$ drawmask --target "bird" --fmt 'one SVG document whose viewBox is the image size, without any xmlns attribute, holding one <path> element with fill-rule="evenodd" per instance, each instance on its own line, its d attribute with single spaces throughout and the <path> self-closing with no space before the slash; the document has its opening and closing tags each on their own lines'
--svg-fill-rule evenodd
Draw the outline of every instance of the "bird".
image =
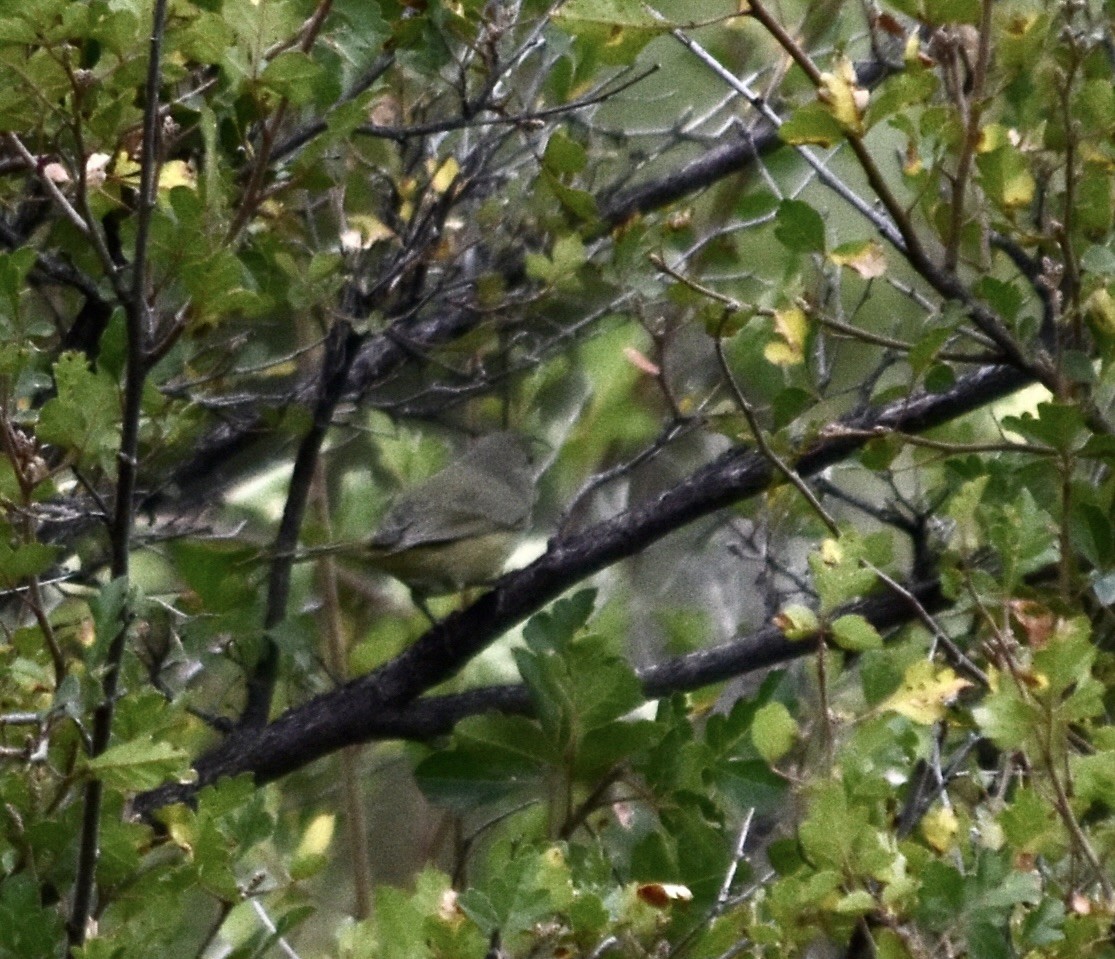
<svg viewBox="0 0 1115 959">
<path fill-rule="evenodd" d="M 401 492 L 390 505 L 374 533 L 367 540 L 314 548 L 299 553 L 300 560 L 328 553 L 350 553 L 374 569 L 396 578 L 408 587 L 417 606 L 429 617 L 425 601 L 429 597 L 462 592 L 470 587 L 489 583 L 498 575 L 529 526 L 537 491 L 537 475 L 532 463 L 530 444 L 526 438 L 509 430 L 488 434 L 471 445 L 464 454 L 425 480 Z"/>
</svg>

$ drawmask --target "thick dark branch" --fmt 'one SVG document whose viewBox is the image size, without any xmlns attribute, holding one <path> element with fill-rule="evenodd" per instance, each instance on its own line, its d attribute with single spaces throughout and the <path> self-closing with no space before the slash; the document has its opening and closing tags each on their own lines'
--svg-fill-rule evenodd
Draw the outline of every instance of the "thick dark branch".
<svg viewBox="0 0 1115 959">
<path fill-rule="evenodd" d="M 778 628 L 770 624 L 740 639 L 666 660 L 637 672 L 647 699 L 655 699 L 739 677 L 801 657 L 817 649 L 822 633 L 796 641 L 788 640 Z M 534 708 L 528 688 L 520 683 L 476 688 L 463 693 L 417 699 L 404 706 L 383 706 L 364 730 L 359 741 L 395 739 L 425 741 L 450 733 L 463 718 L 488 712 L 533 716 Z M 197 770 L 205 783 L 223 776 L 255 771 L 258 782 L 274 780 L 290 770 L 281 765 L 267 765 L 258 770 L 241 766 L 246 750 L 293 757 L 304 743 L 304 727 L 290 724 L 261 750 L 244 740 L 242 732 L 200 761 Z M 846 614 L 861 614 L 882 633 L 917 620 L 920 611 L 903 596 L 889 591 L 848 604 L 833 612 L 833 618 Z M 190 799 L 197 787 L 177 784 L 161 787 L 137 798 L 133 809 L 144 816 L 165 804 Z M 905 586 L 925 611 L 938 612 L 947 604 L 937 579 Z M 216 771 L 218 761 L 226 766 L 223 772 Z"/>
<path fill-rule="evenodd" d="M 635 555 L 663 537 L 693 521 L 768 489 L 777 478 L 767 460 L 751 448 L 735 447 L 652 501 L 583 531 L 552 540 L 546 553 L 526 568 L 506 575 L 472 606 L 445 619 L 387 665 L 290 710 L 262 729 L 234 735 L 197 761 L 198 786 L 224 776 L 249 772 L 263 780 L 275 779 L 341 747 L 388 735 L 383 724 L 395 715 L 401 725 L 408 705 L 424 692 L 451 677 L 498 636 L 582 580 L 624 558 Z M 948 393 L 921 393 L 881 408 L 870 408 L 848 415 L 802 450 L 794 464 L 799 475 L 811 476 L 860 449 L 875 429 L 921 432 L 981 407 L 1026 385 L 1031 379 L 1012 367 L 999 366 L 980 370 L 960 379 Z M 648 690 L 656 696 L 671 683 L 686 681 L 701 685 L 732 674 L 697 653 L 685 679 L 648 676 Z M 143 810 L 189 796 L 197 786 L 169 788 L 141 798 Z M 764 641 L 769 663 L 788 651 L 771 636 Z"/>
<path fill-rule="evenodd" d="M 655 699 L 739 677 L 798 658 L 817 649 L 821 634 L 795 641 L 787 640 L 780 629 L 770 624 L 742 638 L 673 658 L 637 671 L 646 699 Z M 528 688 L 520 683 L 473 689 L 463 693 L 420 698 L 401 708 L 386 708 L 377 718 L 375 730 L 369 730 L 369 739 L 398 739 L 425 741 L 449 733 L 461 719 L 486 712 L 533 715 L 534 710 Z M 833 612 L 831 619 L 847 614 L 861 614 L 882 633 L 919 619 L 920 611 L 904 597 L 889 591 L 848 604 Z M 940 590 L 938 581 L 934 579 L 904 587 L 930 614 L 944 609 L 947 601 Z"/>
</svg>

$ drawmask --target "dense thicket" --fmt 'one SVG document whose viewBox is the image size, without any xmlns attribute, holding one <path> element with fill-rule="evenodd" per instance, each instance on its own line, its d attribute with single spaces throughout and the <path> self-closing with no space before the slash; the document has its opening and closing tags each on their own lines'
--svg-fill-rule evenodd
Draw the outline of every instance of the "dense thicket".
<svg viewBox="0 0 1115 959">
<path fill-rule="evenodd" d="M 0 951 L 14 955 L 468 957 L 789 956 L 827 947 L 852 956 L 1102 956 L 1111 952 L 1114 753 L 1110 606 L 1115 599 L 1111 400 L 1115 331 L 1112 170 L 1115 165 L 1115 40 L 1110 5 L 1082 0 L 895 0 L 891 3 L 389 0 L 25 0 L 0 5 L 0 557 L 5 672 L 0 679 Z M 479 589 L 431 600 L 433 624 L 403 588 L 351 554 L 296 562 L 304 546 L 366 541 L 396 495 L 501 429 L 529 437 L 539 479 L 531 526 L 503 576 Z"/>
</svg>

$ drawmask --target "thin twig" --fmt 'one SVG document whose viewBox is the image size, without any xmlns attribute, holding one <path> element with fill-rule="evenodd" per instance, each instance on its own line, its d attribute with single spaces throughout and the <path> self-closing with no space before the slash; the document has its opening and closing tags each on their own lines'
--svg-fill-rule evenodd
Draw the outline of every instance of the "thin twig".
<svg viewBox="0 0 1115 959">
<path fill-rule="evenodd" d="M 531 126 L 549 119 L 602 103 L 646 79 L 660 69 L 659 64 L 652 64 L 633 77 L 611 86 L 612 81 L 602 85 L 601 89 L 565 104 L 533 111 L 484 117 L 472 116 L 402 127 L 386 126 L 374 124 L 363 124 L 355 128 L 354 132 L 365 136 L 400 141 L 416 137 L 459 130 L 505 125 L 512 126 Z"/>
<path fill-rule="evenodd" d="M 796 146 L 795 150 L 815 171 L 819 180 L 862 215 L 899 252 L 906 254 L 906 242 L 901 232 L 889 218 L 867 202 L 829 170 L 813 151 L 803 146 Z M 783 120 L 764 99 L 726 68 L 697 42 L 678 29 L 670 33 L 720 78 L 744 97 L 775 128 L 781 127 Z"/>
<path fill-rule="evenodd" d="M 955 270 L 958 264 L 960 244 L 964 222 L 966 192 L 974 155 L 981 135 L 982 101 L 986 85 L 990 56 L 992 0 L 982 0 L 982 9 L 977 56 L 971 79 L 971 94 L 966 94 L 961 88 L 954 91 L 965 122 L 965 134 L 962 142 L 952 186 L 951 217 L 945 247 L 944 267 L 948 270 Z"/>
<path fill-rule="evenodd" d="M 74 207 L 51 178 L 47 176 L 37 158 L 32 154 L 15 133 L 4 133 L 4 138 L 11 148 L 15 150 L 27 165 L 35 174 L 55 203 L 67 218 L 83 236 L 89 236 L 91 232 L 91 226 Z"/>
<path fill-rule="evenodd" d="M 766 440 L 754 409 L 743 393 L 736 380 L 725 353 L 722 336 L 715 336 L 714 348 L 722 372 L 737 405 L 745 417 L 759 451 L 802 495 L 834 536 L 839 536 L 839 529 L 833 518 L 829 515 L 815 495 L 791 466 L 781 459 Z M 740 309 L 739 304 L 721 294 L 703 287 L 669 267 L 661 257 L 653 255 L 649 258 L 657 268 L 680 282 L 697 289 L 726 306 L 726 313 L 730 315 Z"/>
<path fill-rule="evenodd" d="M 962 443 L 939 440 L 882 427 L 876 427 L 865 430 L 850 428 L 834 423 L 824 428 L 824 433 L 829 436 L 847 436 L 888 438 L 893 437 L 907 444 L 940 452 L 948 455 L 993 453 L 1024 454 L 1051 458 L 1061 455 L 1058 451 L 1043 444 L 1002 442 L 998 443 Z"/>
<path fill-rule="evenodd" d="M 914 610 L 918 618 L 934 637 L 935 642 L 944 649 L 947 657 L 955 668 L 985 689 L 990 688 L 990 681 L 987 675 L 951 640 L 917 598 L 898 582 L 872 564 L 864 560 L 862 564 L 873 572 L 887 587 L 907 601 Z"/>
</svg>

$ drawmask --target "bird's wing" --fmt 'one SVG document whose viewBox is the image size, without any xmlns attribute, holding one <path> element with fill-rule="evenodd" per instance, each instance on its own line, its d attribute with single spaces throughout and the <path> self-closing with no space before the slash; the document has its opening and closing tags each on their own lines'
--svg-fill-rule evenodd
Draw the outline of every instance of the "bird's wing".
<svg viewBox="0 0 1115 959">
<path fill-rule="evenodd" d="M 443 508 L 431 512 L 419 512 L 411 515 L 403 522 L 385 522 L 371 539 L 369 545 L 373 547 L 393 551 L 400 551 L 414 547 L 477 537 L 503 530 L 514 530 L 518 524 L 505 525 L 505 517 L 494 518 L 491 514 L 481 509 L 469 507 L 465 508 L 447 509 Z"/>
</svg>

